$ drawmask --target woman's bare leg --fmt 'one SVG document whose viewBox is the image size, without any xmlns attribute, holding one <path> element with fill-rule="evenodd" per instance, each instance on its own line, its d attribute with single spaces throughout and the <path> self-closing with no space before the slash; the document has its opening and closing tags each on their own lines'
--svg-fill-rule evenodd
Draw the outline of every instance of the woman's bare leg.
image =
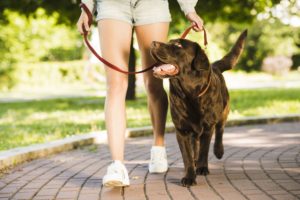
<svg viewBox="0 0 300 200">
<path fill-rule="evenodd" d="M 123 161 L 124 157 L 124 148 L 125 136 L 126 122 L 125 99 L 128 83 L 128 76 L 106 67 L 106 73 L 107 93 L 105 103 L 105 119 L 108 136 L 108 141 L 112 158 L 114 160 L 118 160 Z M 98 20 L 98 26 L 101 48 L 102 56 L 109 61 L 125 70 L 128 70 L 128 64 L 132 30 L 132 26 L 128 23 L 117 20 L 109 19 Z"/>
<path fill-rule="evenodd" d="M 167 95 L 164 89 L 162 80 L 154 77 L 152 70 L 144 73 L 144 82 L 148 96 L 148 108 L 150 112 L 154 135 L 154 146 L 164 146 L 164 135 L 168 103 Z M 142 63 L 143 67 L 148 67 L 155 63 L 155 62 L 150 53 L 150 46 L 153 41 L 157 41 L 166 42 L 169 28 L 169 23 L 155 23 L 153 24 L 137 26 L 135 28 L 139 45 L 141 51 L 142 57 Z"/>
</svg>

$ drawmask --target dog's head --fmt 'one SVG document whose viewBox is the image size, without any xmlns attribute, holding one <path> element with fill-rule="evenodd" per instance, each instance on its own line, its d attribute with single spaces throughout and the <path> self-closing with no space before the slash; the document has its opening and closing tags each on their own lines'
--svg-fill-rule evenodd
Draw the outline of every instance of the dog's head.
<svg viewBox="0 0 300 200">
<path fill-rule="evenodd" d="M 154 68 L 154 76 L 158 78 L 173 78 L 181 76 L 197 76 L 200 72 L 204 70 L 208 70 L 210 66 L 209 61 L 205 53 L 201 47 L 196 43 L 189 40 L 183 39 L 178 39 L 174 40 L 170 40 L 168 43 L 164 43 L 153 41 L 151 47 L 150 51 L 153 58 L 160 64 Z"/>
</svg>

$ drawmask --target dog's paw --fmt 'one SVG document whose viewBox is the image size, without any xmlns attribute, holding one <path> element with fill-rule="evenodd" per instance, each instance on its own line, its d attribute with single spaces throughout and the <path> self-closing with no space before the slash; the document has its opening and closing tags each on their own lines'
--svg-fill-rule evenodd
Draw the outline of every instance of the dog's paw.
<svg viewBox="0 0 300 200">
<path fill-rule="evenodd" d="M 190 186 L 198 184 L 196 183 L 196 179 L 194 178 L 187 177 L 183 177 L 181 180 L 181 182 L 182 186 L 186 187 L 190 187 Z"/>
<path fill-rule="evenodd" d="M 224 153 L 224 149 L 223 145 L 220 145 L 216 146 L 215 144 L 214 149 L 214 155 L 219 159 L 221 159 L 223 157 Z"/>
<path fill-rule="evenodd" d="M 196 170 L 196 174 L 199 175 L 204 175 L 205 176 L 209 174 L 209 172 L 208 167 L 198 167 Z"/>
</svg>

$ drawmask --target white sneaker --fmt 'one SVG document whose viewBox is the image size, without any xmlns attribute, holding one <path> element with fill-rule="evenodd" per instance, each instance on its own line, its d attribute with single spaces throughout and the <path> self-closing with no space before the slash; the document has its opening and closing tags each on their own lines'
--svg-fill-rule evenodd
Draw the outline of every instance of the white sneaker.
<svg viewBox="0 0 300 200">
<path fill-rule="evenodd" d="M 166 150 L 164 146 L 152 146 L 151 151 L 151 157 L 149 165 L 149 172 L 152 173 L 163 173 L 167 171 L 168 170 L 168 166 Z"/>
<path fill-rule="evenodd" d="M 129 186 L 129 180 L 128 173 L 126 168 L 122 162 L 118 160 L 114 160 L 113 163 L 108 166 L 106 175 L 103 178 L 103 185 L 107 187 L 118 187 Z"/>
</svg>

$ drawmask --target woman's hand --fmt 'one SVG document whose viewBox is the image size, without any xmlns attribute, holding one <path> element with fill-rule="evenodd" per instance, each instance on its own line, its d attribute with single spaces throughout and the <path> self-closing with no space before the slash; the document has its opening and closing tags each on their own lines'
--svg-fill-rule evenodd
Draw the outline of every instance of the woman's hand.
<svg viewBox="0 0 300 200">
<path fill-rule="evenodd" d="M 196 32 L 201 31 L 203 30 L 203 21 L 199 15 L 195 12 L 189 12 L 186 16 L 189 21 L 192 22 L 193 25 L 197 25 L 193 28 Z"/>
<path fill-rule="evenodd" d="M 82 26 L 84 25 L 86 32 L 87 30 L 89 34 L 90 31 L 90 28 L 88 24 L 88 15 L 83 11 L 82 11 L 77 23 L 77 28 L 80 33 L 80 34 L 84 34 L 84 32 Z"/>
</svg>

